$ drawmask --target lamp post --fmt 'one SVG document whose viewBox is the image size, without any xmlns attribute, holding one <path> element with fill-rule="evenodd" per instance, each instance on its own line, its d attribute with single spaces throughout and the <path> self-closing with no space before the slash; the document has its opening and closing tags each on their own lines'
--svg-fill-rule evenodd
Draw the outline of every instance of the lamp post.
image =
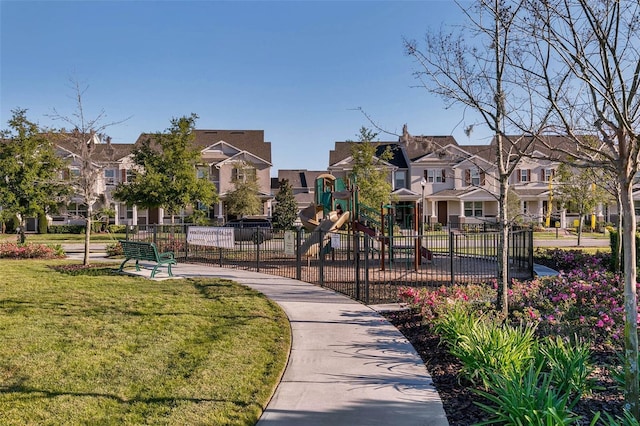
<svg viewBox="0 0 640 426">
<path fill-rule="evenodd" d="M 423 177 L 420 183 L 421 183 L 422 192 L 421 201 L 421 217 L 420 234 L 423 235 L 424 233 L 425 214 L 424 205 L 424 194 L 426 183 L 427 183 L 425 178 Z"/>
</svg>

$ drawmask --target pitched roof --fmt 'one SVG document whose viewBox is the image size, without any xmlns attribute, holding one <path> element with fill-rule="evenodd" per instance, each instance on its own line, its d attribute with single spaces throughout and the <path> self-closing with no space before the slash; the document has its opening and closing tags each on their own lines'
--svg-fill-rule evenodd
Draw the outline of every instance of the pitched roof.
<svg viewBox="0 0 640 426">
<path fill-rule="evenodd" d="M 304 169 L 286 169 L 282 170 L 278 170 L 278 176 L 276 182 L 276 187 L 279 187 L 279 182 L 283 179 L 287 179 L 293 188 L 316 188 L 314 186 L 316 178 L 322 174 L 326 174 L 328 171 L 311 171 Z"/>
<path fill-rule="evenodd" d="M 117 161 L 131 154 L 134 145 L 125 143 L 99 142 L 94 144 L 94 151 L 91 157 L 92 161 L 104 162 Z M 54 133 L 47 133 L 46 136 L 56 145 L 72 154 L 80 155 L 78 151 L 78 140 L 74 139 L 71 133 L 65 132 L 56 132 Z M 88 138 L 93 136 L 87 135 Z"/>
<path fill-rule="evenodd" d="M 194 142 L 195 146 L 199 148 L 204 148 L 215 144 L 221 141 L 223 141 L 243 151 L 247 151 L 258 157 L 271 163 L 271 142 L 264 142 L 264 130 L 215 130 L 197 129 L 193 131 L 195 137 Z M 142 133 L 134 143 L 138 144 L 154 134 Z"/>
<path fill-rule="evenodd" d="M 394 156 L 389 160 L 385 161 L 388 163 L 399 168 L 406 169 L 408 165 L 405 157 L 401 150 L 398 142 L 370 142 L 375 146 L 376 150 L 374 154 L 377 158 L 381 157 L 387 148 L 389 148 Z M 335 142 L 335 146 L 334 150 L 331 150 L 329 156 L 329 166 L 334 165 L 348 158 L 352 155 L 352 146 L 362 142 Z"/>
</svg>

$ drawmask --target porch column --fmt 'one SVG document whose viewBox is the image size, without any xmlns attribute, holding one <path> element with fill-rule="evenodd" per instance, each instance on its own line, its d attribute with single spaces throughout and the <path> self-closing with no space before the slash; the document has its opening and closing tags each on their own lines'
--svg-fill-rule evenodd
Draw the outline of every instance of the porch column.
<svg viewBox="0 0 640 426">
<path fill-rule="evenodd" d="M 460 211 L 459 217 L 463 218 L 465 217 L 464 202 L 465 201 L 461 200 L 459 201 L 460 207 L 459 205 Z"/>
<path fill-rule="evenodd" d="M 218 205 L 218 213 L 217 217 L 221 222 L 223 219 L 223 201 L 220 199 L 219 198 Z"/>
<path fill-rule="evenodd" d="M 543 200 L 538 199 L 538 211 L 537 215 L 539 219 L 538 220 L 539 223 L 544 223 L 545 221 L 545 219 L 543 207 Z"/>
<path fill-rule="evenodd" d="M 561 212 L 561 216 L 560 220 L 561 224 L 561 228 L 566 228 L 567 226 L 566 209 L 562 209 Z"/>
<path fill-rule="evenodd" d="M 138 209 L 136 205 L 135 204 L 132 208 L 132 221 L 131 225 L 137 225 L 138 221 Z"/>
<path fill-rule="evenodd" d="M 119 219 L 120 205 L 119 203 L 115 203 L 114 206 L 115 215 L 114 220 L 114 225 L 119 225 Z"/>
<path fill-rule="evenodd" d="M 435 200 L 431 200 L 431 223 L 435 223 L 438 221 L 437 214 L 437 203 Z"/>
</svg>

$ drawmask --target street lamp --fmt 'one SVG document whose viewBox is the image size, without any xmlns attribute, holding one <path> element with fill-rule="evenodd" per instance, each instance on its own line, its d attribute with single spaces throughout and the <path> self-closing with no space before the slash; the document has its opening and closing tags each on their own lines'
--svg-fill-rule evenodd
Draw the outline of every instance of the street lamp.
<svg viewBox="0 0 640 426">
<path fill-rule="evenodd" d="M 422 236 L 424 233 L 425 214 L 424 205 L 424 194 L 426 183 L 427 183 L 425 178 L 423 177 L 420 183 L 421 185 L 422 190 L 421 205 L 421 212 L 422 212 L 421 217 L 421 221 L 420 232 Z"/>
</svg>

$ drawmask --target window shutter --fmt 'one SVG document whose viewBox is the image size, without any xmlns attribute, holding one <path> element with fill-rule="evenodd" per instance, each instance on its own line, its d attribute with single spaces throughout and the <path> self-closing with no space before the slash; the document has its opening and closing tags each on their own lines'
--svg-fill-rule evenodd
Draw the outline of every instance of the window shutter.
<svg viewBox="0 0 640 426">
<path fill-rule="evenodd" d="M 63 174 L 63 176 L 64 180 L 69 180 L 70 178 L 70 171 L 67 167 L 67 169 L 64 169 Z"/>
<path fill-rule="evenodd" d="M 471 181 L 470 183 L 471 177 L 471 173 L 469 169 L 465 169 L 465 183 L 466 185 L 470 185 Z"/>
<path fill-rule="evenodd" d="M 423 174 L 425 181 L 429 182 L 428 181 L 428 170 L 425 169 L 423 172 Z"/>
<path fill-rule="evenodd" d="M 442 182 L 444 183 L 446 180 L 446 178 L 445 169 L 441 169 Z"/>
<path fill-rule="evenodd" d="M 480 183 L 483 187 L 485 184 L 485 172 L 483 171 L 481 171 L 480 176 Z"/>
<path fill-rule="evenodd" d="M 517 183 L 521 182 L 521 171 L 520 169 L 516 169 Z"/>
<path fill-rule="evenodd" d="M 126 169 L 122 169 L 121 172 L 121 182 L 125 182 L 127 181 L 126 176 Z"/>
<path fill-rule="evenodd" d="M 540 173 L 540 181 L 543 182 L 545 181 L 545 169 L 542 169 Z"/>
</svg>

